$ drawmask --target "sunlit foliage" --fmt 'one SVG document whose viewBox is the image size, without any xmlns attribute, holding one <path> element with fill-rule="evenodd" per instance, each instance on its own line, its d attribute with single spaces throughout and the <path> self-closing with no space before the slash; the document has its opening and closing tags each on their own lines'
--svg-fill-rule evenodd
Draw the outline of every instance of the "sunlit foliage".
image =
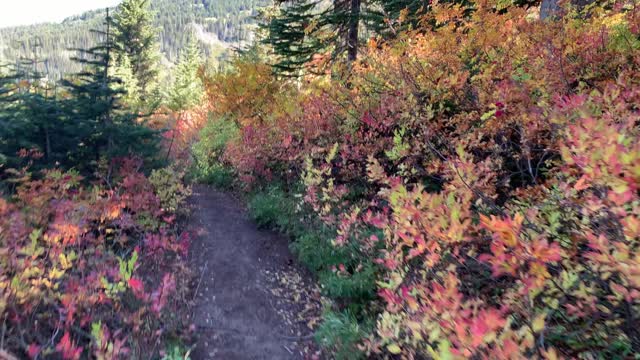
<svg viewBox="0 0 640 360">
<path fill-rule="evenodd" d="M 0 314 L 4 320 L 3 335 L 4 348 L 23 358 L 59 358 L 66 359 L 95 358 L 99 359 L 146 358 L 140 351 L 151 351 L 159 341 L 175 335 L 185 325 L 171 315 L 177 300 L 175 296 L 177 287 L 184 286 L 179 269 L 180 258 L 186 257 L 189 246 L 189 236 L 177 231 L 175 211 L 183 197 L 169 197 L 166 182 L 148 179 L 140 171 L 141 161 L 127 159 L 118 162 L 110 180 L 86 186 L 83 179 L 74 171 L 65 172 L 54 169 L 31 175 L 27 170 L 13 171 L 12 181 L 16 187 L 13 197 L 0 200 Z M 164 173 L 158 172 L 151 177 L 158 180 Z M 157 275 L 150 276 L 151 271 L 158 271 Z"/>
<path fill-rule="evenodd" d="M 519 7 L 508 1 L 479 0 L 469 4 L 434 3 L 418 22 L 390 40 L 372 37 L 365 51 L 346 76 L 306 77 L 295 83 L 276 78 L 260 60 L 238 61 L 233 71 L 206 79 L 209 98 L 219 118 L 236 120 L 240 135 L 229 139 L 223 158 L 249 187 L 275 180 L 304 183 L 303 203 L 335 231 L 334 248 L 356 247 L 377 263 L 377 300 L 367 305 L 378 321 L 373 332 L 359 340 L 359 348 L 369 355 L 398 354 L 405 358 L 598 358 L 628 357 L 640 352 L 640 194 L 640 154 L 638 106 L 640 99 L 639 15 L 632 1 L 600 1 L 580 9 L 567 5 L 559 18 L 539 21 L 536 7 Z M 345 278 L 357 276 L 363 267 L 355 265 L 336 269 Z"/>
</svg>

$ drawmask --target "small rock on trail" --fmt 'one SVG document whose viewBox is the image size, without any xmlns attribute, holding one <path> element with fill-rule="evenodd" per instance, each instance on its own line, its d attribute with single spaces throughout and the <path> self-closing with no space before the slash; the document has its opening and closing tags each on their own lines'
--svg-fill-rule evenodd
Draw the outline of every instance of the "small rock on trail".
<svg viewBox="0 0 640 360">
<path fill-rule="evenodd" d="M 288 240 L 284 237 L 271 232 L 259 230 L 248 217 L 240 202 L 227 194 L 202 185 L 194 187 L 194 194 L 191 200 L 192 212 L 188 230 L 193 234 L 190 259 L 190 264 L 196 275 L 194 286 L 194 301 L 192 314 L 198 340 L 196 347 L 191 355 L 193 360 L 212 359 L 234 360 L 239 359 L 302 359 L 317 357 L 312 340 L 313 328 L 318 322 L 321 309 L 319 291 L 307 272 L 298 265 L 288 248 Z"/>
</svg>

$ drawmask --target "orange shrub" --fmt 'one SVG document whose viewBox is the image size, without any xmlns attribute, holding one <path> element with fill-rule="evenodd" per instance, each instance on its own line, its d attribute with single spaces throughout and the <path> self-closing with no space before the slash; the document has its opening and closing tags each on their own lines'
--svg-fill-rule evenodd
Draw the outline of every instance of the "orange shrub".
<svg viewBox="0 0 640 360">
<path fill-rule="evenodd" d="M 222 98 L 220 113 L 236 115 L 243 136 L 228 145 L 226 159 L 246 180 L 271 179 L 302 180 L 306 186 L 305 200 L 336 233 L 335 246 L 357 245 L 379 263 L 379 304 L 369 304 L 372 310 L 379 309 L 375 331 L 360 344 L 371 355 L 393 354 L 406 358 L 556 358 L 629 357 L 640 352 L 640 185 L 639 98 L 640 90 L 640 21 L 635 4 L 630 1 L 598 1 L 581 12 L 571 8 L 561 20 L 541 22 L 526 9 L 513 6 L 504 8 L 504 1 L 477 0 L 471 8 L 433 2 L 420 27 L 384 44 L 372 39 L 366 53 L 351 68 L 346 80 L 320 78 L 302 85 L 294 101 L 291 87 L 277 87 L 262 65 L 239 65 L 234 73 L 215 80 L 215 93 Z M 258 82 L 244 89 L 247 79 Z M 277 96 L 285 88 L 286 97 Z"/>
</svg>

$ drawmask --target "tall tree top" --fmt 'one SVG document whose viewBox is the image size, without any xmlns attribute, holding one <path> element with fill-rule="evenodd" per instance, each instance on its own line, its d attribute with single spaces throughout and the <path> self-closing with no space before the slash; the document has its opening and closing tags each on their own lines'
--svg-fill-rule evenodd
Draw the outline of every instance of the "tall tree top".
<svg viewBox="0 0 640 360">
<path fill-rule="evenodd" d="M 154 17 L 149 7 L 149 0 L 124 0 L 118 7 L 113 19 L 115 42 L 118 51 L 116 62 L 121 65 L 125 62 L 124 57 L 128 57 L 132 72 L 136 79 L 141 92 L 141 99 L 147 102 L 154 91 L 157 84 L 159 58 L 158 31 L 153 24 Z"/>
</svg>

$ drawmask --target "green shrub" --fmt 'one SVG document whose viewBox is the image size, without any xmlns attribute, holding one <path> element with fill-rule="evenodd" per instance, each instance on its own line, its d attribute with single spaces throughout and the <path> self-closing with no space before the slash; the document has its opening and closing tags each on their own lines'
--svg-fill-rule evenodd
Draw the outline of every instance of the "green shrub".
<svg viewBox="0 0 640 360">
<path fill-rule="evenodd" d="M 162 359 L 163 360 L 190 360 L 191 358 L 190 356 L 191 350 L 186 350 L 180 345 L 171 345 L 165 353 Z"/>
<path fill-rule="evenodd" d="M 297 204 L 294 198 L 279 187 L 274 186 L 265 190 L 255 193 L 249 202 L 249 211 L 252 218 L 260 227 L 274 229 L 290 235 L 295 233 L 299 224 L 297 219 L 296 208 Z"/>
<path fill-rule="evenodd" d="M 191 188 L 184 185 L 183 181 L 185 176 L 184 172 L 177 171 L 174 167 L 170 166 L 152 171 L 149 180 L 153 187 L 155 193 L 160 200 L 161 205 L 164 210 L 175 213 L 183 207 L 181 206 L 191 194 Z"/>
<path fill-rule="evenodd" d="M 211 165 L 205 173 L 198 177 L 199 182 L 208 184 L 220 189 L 231 189 L 233 186 L 235 178 L 235 173 L 231 168 L 220 165 Z"/>
<path fill-rule="evenodd" d="M 355 308 L 359 308 L 359 304 L 364 303 L 369 300 L 375 298 L 376 280 L 376 273 L 374 265 L 368 261 L 361 264 L 356 265 L 356 269 L 349 269 L 345 272 L 332 271 L 324 271 L 319 274 L 319 279 L 324 292 L 332 298 L 346 299 L 350 299 Z"/>
<path fill-rule="evenodd" d="M 265 190 L 255 193 L 249 202 L 249 209 L 252 217 L 260 227 L 277 230 L 293 237 L 291 248 L 303 264 L 313 272 L 318 275 L 319 281 L 326 295 L 336 299 L 349 299 L 354 305 L 354 309 L 359 309 L 361 303 L 371 300 L 375 296 L 376 280 L 376 266 L 358 250 L 357 244 L 349 243 L 344 246 L 336 246 L 331 242 L 335 237 L 335 231 L 315 222 L 311 224 L 301 221 L 306 217 L 304 211 L 297 211 L 298 199 L 279 187 L 274 186 Z M 344 267 L 345 271 L 338 271 L 340 267 Z"/>
<path fill-rule="evenodd" d="M 362 299 L 370 299 L 375 293 L 375 283 L 376 275 L 375 266 L 369 261 L 361 257 L 355 250 L 348 246 L 342 247 L 337 247 L 331 244 L 332 236 L 316 232 L 309 232 L 296 238 L 291 247 L 302 263 L 319 276 L 319 280 L 326 294 L 333 298 L 348 298 L 353 300 Z M 345 267 L 349 275 L 335 271 L 341 265 Z"/>
<path fill-rule="evenodd" d="M 370 326 L 361 324 L 370 322 L 359 322 L 354 316 L 347 312 L 336 312 L 328 310 L 323 316 L 324 320 L 317 332 L 315 337 L 317 342 L 324 348 L 330 349 L 335 359 L 346 359 L 351 360 L 364 359 L 365 355 L 357 346 L 361 339 L 365 338 L 369 331 L 364 328 Z"/>
<path fill-rule="evenodd" d="M 199 141 L 194 144 L 192 148 L 193 164 L 193 176 L 197 181 L 206 183 L 223 188 L 227 188 L 231 187 L 234 177 L 234 173 L 229 167 L 225 166 L 223 159 L 224 152 L 228 143 L 239 136 L 239 131 L 237 126 L 234 121 L 226 118 L 212 120 L 206 125 L 201 132 Z"/>
<path fill-rule="evenodd" d="M 319 232 L 308 232 L 297 237 L 291 245 L 291 248 L 302 263 L 314 272 L 319 272 L 324 269 L 328 269 L 331 265 L 336 265 L 342 262 L 345 257 L 341 250 L 336 248 L 329 243 L 331 239 L 329 235 L 322 234 Z"/>
</svg>

